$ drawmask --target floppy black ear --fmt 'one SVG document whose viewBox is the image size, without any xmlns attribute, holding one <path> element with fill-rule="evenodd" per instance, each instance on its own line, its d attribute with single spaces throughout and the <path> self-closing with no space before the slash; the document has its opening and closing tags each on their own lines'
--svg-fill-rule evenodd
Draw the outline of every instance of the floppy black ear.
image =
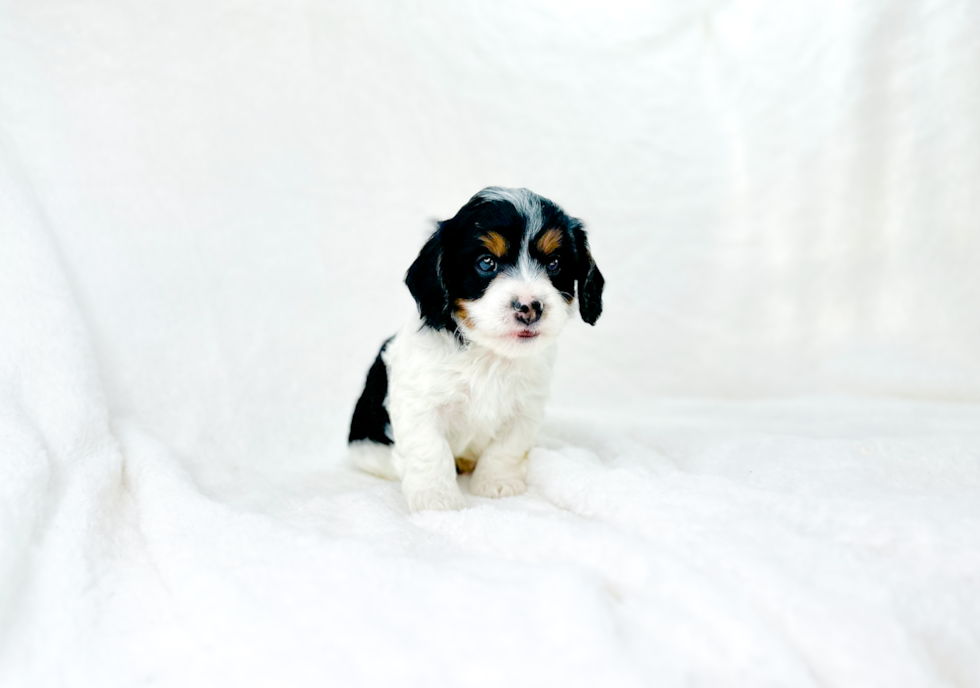
<svg viewBox="0 0 980 688">
<path fill-rule="evenodd" d="M 594 325 L 602 311 L 602 293 L 604 286 L 604 279 L 593 258 L 589 249 L 586 233 L 579 222 L 572 229 L 575 242 L 576 258 L 577 262 L 576 273 L 578 288 L 579 309 L 582 319 L 590 325 Z"/>
<path fill-rule="evenodd" d="M 442 258 L 441 227 L 433 234 L 422 248 L 418 257 L 407 271 L 405 282 L 417 304 L 420 314 L 426 325 L 437 330 L 451 328 L 452 323 L 448 292 L 443 279 L 441 266 Z"/>
</svg>

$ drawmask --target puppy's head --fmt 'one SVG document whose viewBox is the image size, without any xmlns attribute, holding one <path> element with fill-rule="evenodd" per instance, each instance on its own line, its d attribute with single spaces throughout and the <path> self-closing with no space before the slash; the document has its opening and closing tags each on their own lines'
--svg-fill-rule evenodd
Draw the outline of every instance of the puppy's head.
<svg viewBox="0 0 980 688">
<path fill-rule="evenodd" d="M 449 331 L 511 358 L 536 353 L 557 336 L 567 321 L 578 286 L 578 308 L 584 321 L 593 325 L 601 313 L 604 280 L 590 253 L 582 222 L 565 214 L 556 204 L 527 190 L 491 187 L 478 192 L 453 218 L 440 223 L 408 271 L 405 281 L 416 301 L 426 327 Z"/>
</svg>

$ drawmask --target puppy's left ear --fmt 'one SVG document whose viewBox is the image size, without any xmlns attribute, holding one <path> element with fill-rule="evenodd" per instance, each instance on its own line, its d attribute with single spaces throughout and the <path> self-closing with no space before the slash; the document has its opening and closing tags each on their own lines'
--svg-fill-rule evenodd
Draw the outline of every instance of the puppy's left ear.
<svg viewBox="0 0 980 688">
<path fill-rule="evenodd" d="M 436 330 L 452 328 L 452 323 L 449 296 L 442 274 L 442 259 L 441 226 L 428 240 L 407 272 L 405 282 L 417 304 L 421 316 L 426 325 Z"/>
<path fill-rule="evenodd" d="M 590 251 L 587 238 L 581 222 L 574 221 L 571 231 L 573 235 L 577 262 L 576 275 L 578 290 L 579 308 L 582 319 L 591 326 L 595 324 L 602 312 L 602 294 L 604 286 L 604 279 L 593 258 Z"/>
</svg>

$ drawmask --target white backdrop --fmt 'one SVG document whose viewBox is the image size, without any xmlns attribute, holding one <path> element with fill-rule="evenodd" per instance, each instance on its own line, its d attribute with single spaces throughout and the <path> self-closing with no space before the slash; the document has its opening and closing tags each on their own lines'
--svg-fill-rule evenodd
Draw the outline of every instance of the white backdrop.
<svg viewBox="0 0 980 688">
<path fill-rule="evenodd" d="M 574 327 L 564 343 L 555 391 L 563 398 L 740 397 L 836 393 L 980 400 L 980 193 L 980 41 L 980 6 L 973 2 L 737 3 L 538 2 L 348 3 L 266 2 L 31 2 L 7 4 L 0 47 L 0 106 L 4 152 L 39 199 L 81 302 L 114 404 L 193 444 L 231 424 L 230 435 L 251 434 L 244 447 L 271 436 L 324 441 L 324 420 L 346 414 L 379 342 L 395 330 L 411 306 L 400 280 L 435 218 L 448 217 L 476 190 L 490 184 L 527 185 L 587 220 L 599 265 L 608 277 L 607 311 L 597 328 Z"/>
<path fill-rule="evenodd" d="M 340 461 L 350 411 L 378 346 L 414 307 L 400 280 L 437 218 L 449 217 L 475 191 L 490 184 L 524 186 L 551 198 L 587 222 L 594 254 L 607 280 L 606 309 L 595 329 L 574 322 L 562 340 L 552 412 L 585 419 L 588 411 L 670 417 L 657 400 L 677 398 L 750 399 L 829 395 L 980 402 L 980 3 L 964 0 L 658 2 L 543 0 L 397 2 L 9 0 L 0 3 L 0 196 L 0 271 L 6 272 L 5 389 L 37 421 L 36 436 L 58 465 L 70 465 L 127 424 L 154 438 L 214 496 L 257 470 L 269 480 Z M 60 493 L 12 515 L 8 552 L 30 552 L 23 522 L 40 532 Z M 967 443 L 954 473 L 973 486 L 976 448 Z M 76 395 L 52 431 L 43 422 L 52 398 Z M 936 413 L 966 432 L 973 418 L 966 405 Z M 11 563 L 9 597 L 33 566 Z M 924 433 L 952 428 L 917 410 Z M 114 449 L 107 475 L 134 470 Z M 36 488 L 10 478 L 11 504 Z M 19 410 L 2 418 L 19 428 Z"/>
</svg>

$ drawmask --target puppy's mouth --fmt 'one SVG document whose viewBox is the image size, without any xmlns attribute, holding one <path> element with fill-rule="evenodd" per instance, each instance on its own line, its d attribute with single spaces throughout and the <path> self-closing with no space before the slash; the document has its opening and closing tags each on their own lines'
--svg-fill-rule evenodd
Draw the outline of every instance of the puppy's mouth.
<svg viewBox="0 0 980 688">
<path fill-rule="evenodd" d="M 530 339 L 539 336 L 540 333 L 529 328 L 525 328 L 517 331 L 516 336 L 520 339 Z"/>
</svg>

